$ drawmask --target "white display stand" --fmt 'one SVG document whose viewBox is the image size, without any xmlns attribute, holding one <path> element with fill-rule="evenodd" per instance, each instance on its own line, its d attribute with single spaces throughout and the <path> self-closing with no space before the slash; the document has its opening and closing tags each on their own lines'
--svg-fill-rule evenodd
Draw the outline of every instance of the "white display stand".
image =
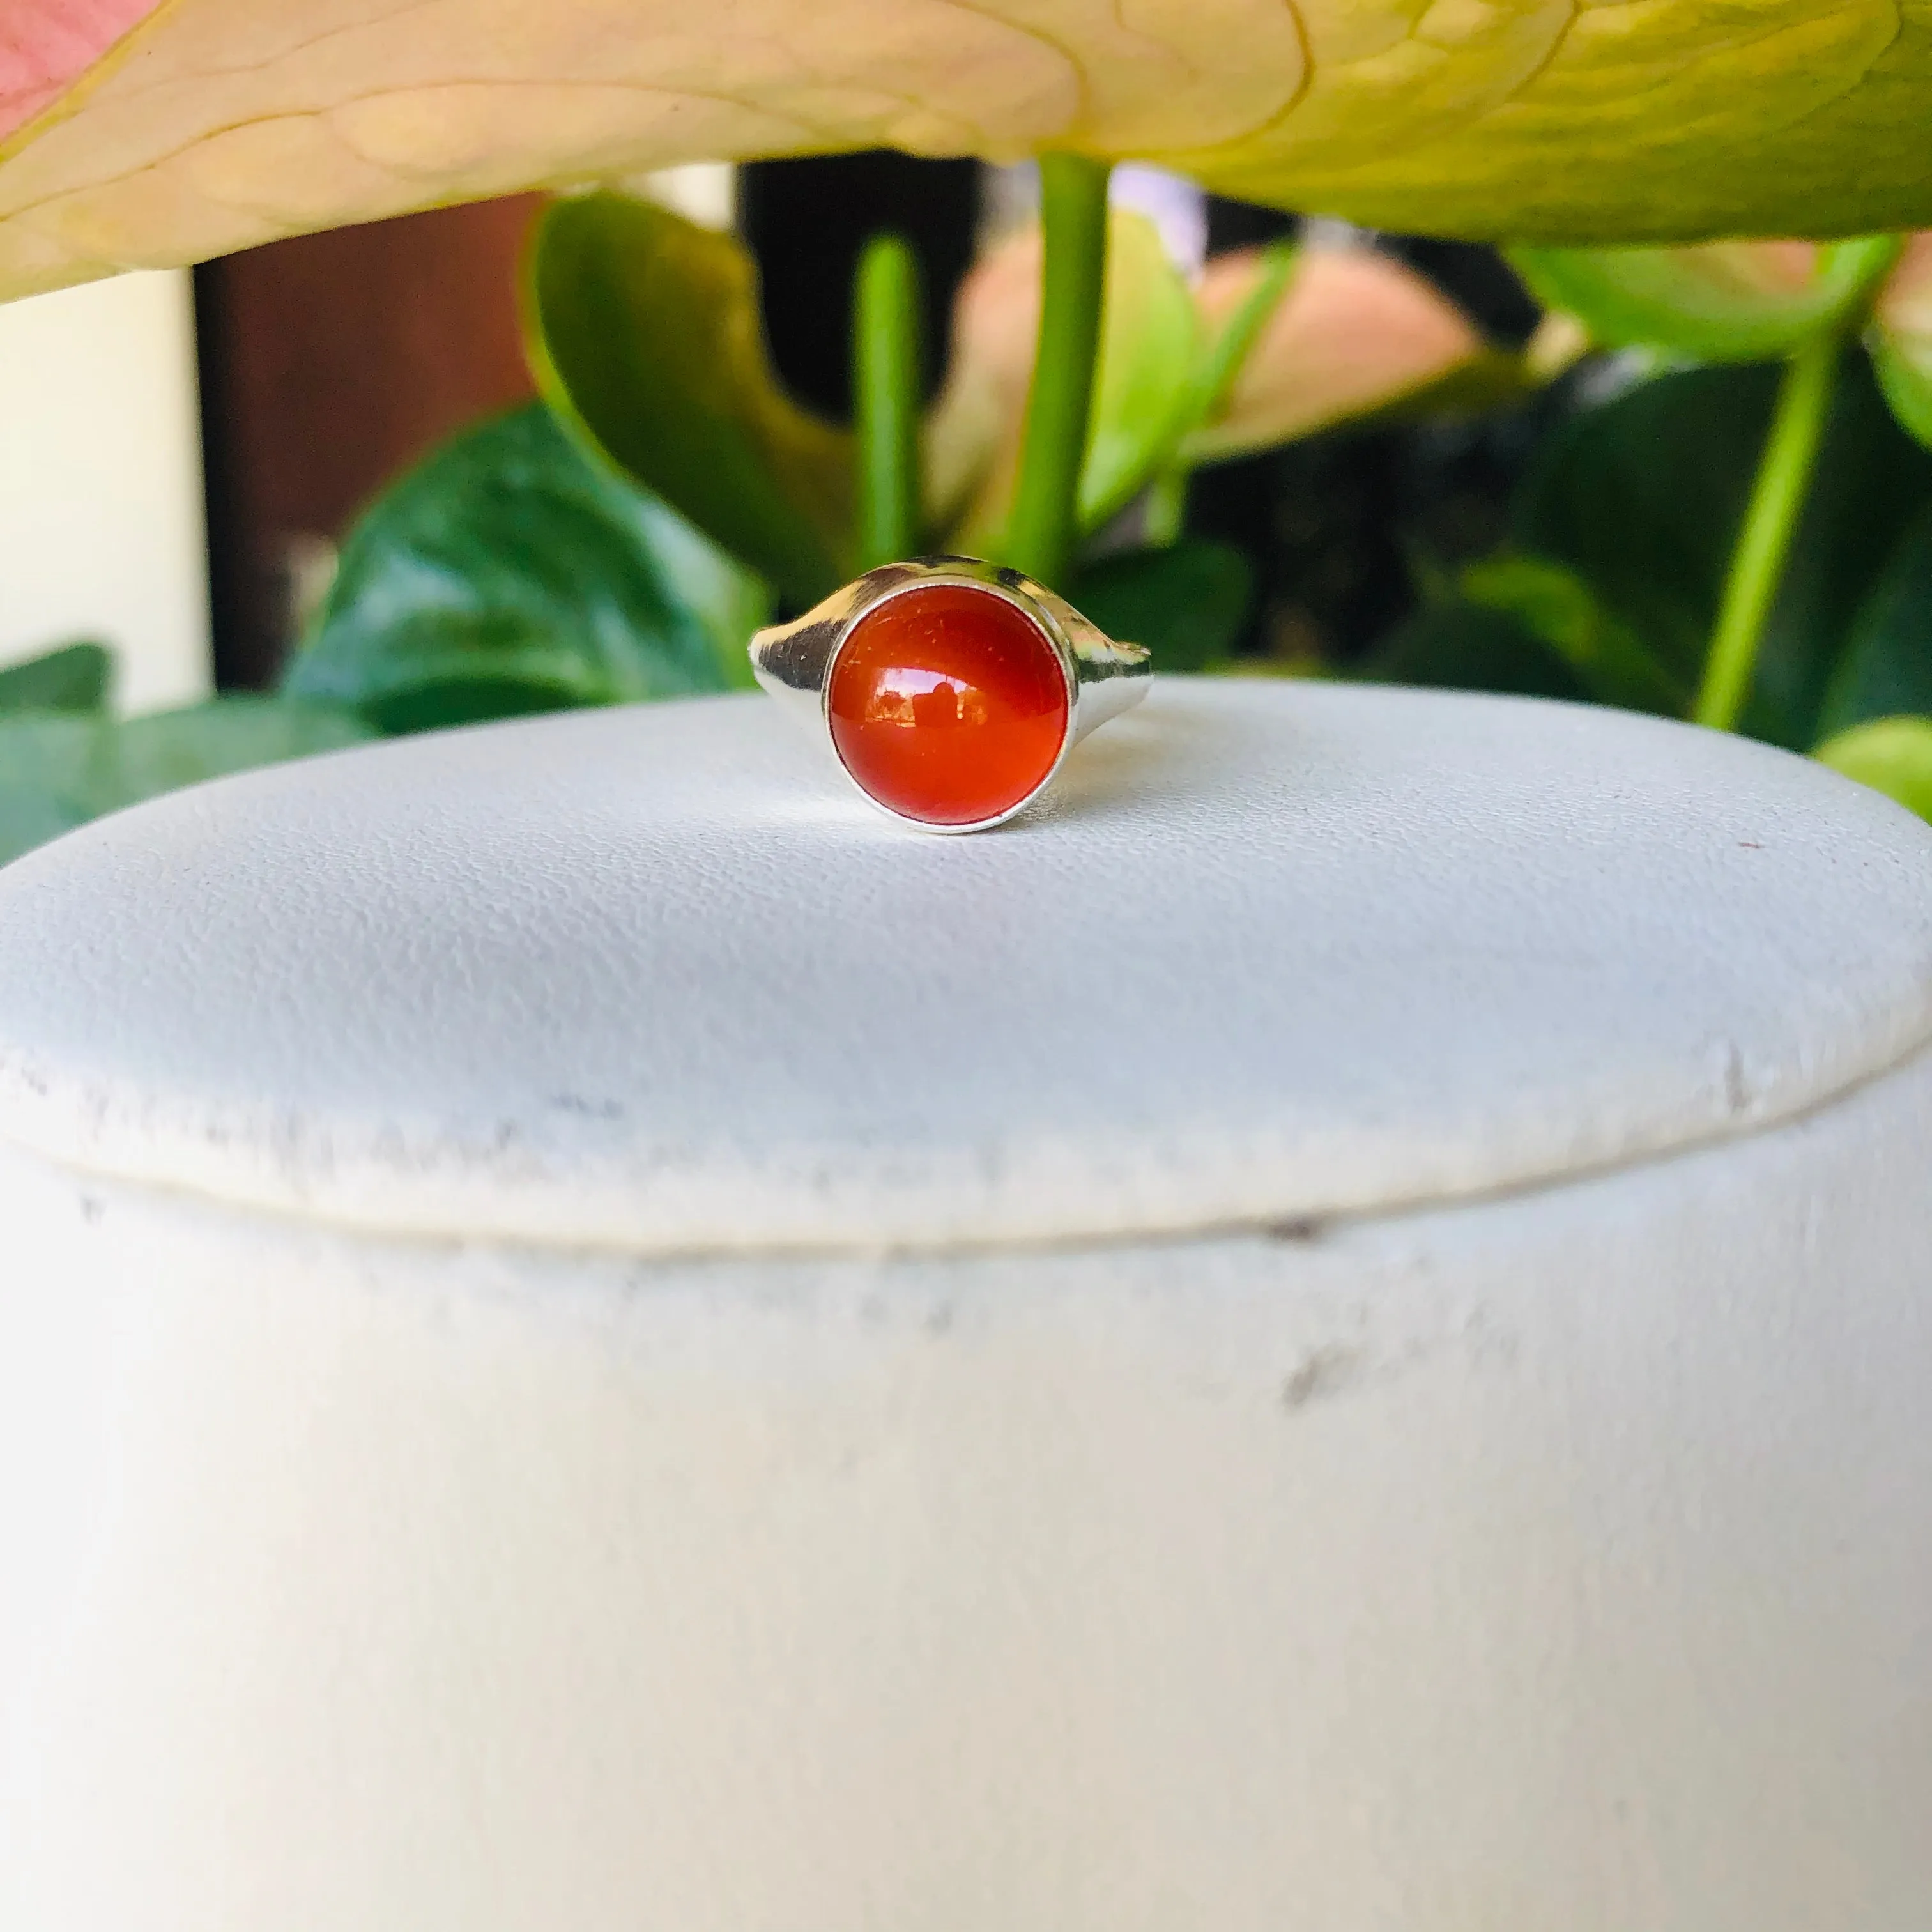
<svg viewBox="0 0 1932 1932">
<path fill-rule="evenodd" d="M 922 838 L 869 814 L 794 725 L 756 698 L 578 715 L 357 750 L 178 794 L 59 841 L 0 875 L 0 1925 L 24 1932 L 1893 1932 L 1924 1924 L 1932 1866 L 1932 830 L 1814 764 L 1682 726 L 1548 704 L 1296 684 L 1175 681 L 1078 752 L 1048 809 L 976 839 Z"/>
</svg>

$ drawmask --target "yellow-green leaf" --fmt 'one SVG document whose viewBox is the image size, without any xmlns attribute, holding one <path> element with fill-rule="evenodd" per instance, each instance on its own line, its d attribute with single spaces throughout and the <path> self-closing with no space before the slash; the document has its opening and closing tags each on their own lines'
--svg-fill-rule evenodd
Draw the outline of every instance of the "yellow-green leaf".
<svg viewBox="0 0 1932 1932">
<path fill-rule="evenodd" d="M 1130 502 L 1171 453 L 1184 426 L 1181 416 L 1191 396 L 1190 376 L 1202 349 L 1202 327 L 1192 293 L 1172 260 L 1151 219 L 1122 212 L 1112 220 L 1100 357 L 1096 377 L 1090 433 L 1079 486 L 1078 509 L 1083 529 L 1096 530 Z"/>
<path fill-rule="evenodd" d="M 546 400 L 592 445 L 722 547 L 803 604 L 818 601 L 849 574 L 853 542 L 853 456 L 850 437 L 806 412 L 779 389 L 766 351 L 755 268 L 736 239 L 699 227 L 650 202 L 602 193 L 555 202 L 538 223 L 529 267 L 526 298 L 532 362 Z"/>
<path fill-rule="evenodd" d="M 1800 242 L 1725 242 L 1688 248 L 1571 250 L 1522 248 L 1509 251 L 1512 264 L 1545 306 L 1574 315 L 1606 346 L 1651 346 L 1702 362 L 1750 362 L 1785 356 L 1820 330 L 1853 314 L 1896 260 L 1899 244 L 1893 237 L 1877 236 L 1822 248 Z"/>
<path fill-rule="evenodd" d="M 1887 795 L 1923 818 L 1932 821 L 1932 717 L 1897 716 L 1855 727 L 1826 741 L 1813 754 L 1826 765 Z"/>
<path fill-rule="evenodd" d="M 1650 0 L 1640 6 L 1541 0 L 1421 7 L 1397 0 L 1139 0 L 1130 9 L 1095 0 L 752 0 L 706 10 L 683 0 L 9 0 L 8 41 L 26 50 L 0 110 L 0 292 L 18 294 L 134 265 L 184 262 L 298 232 L 534 185 L 580 183 L 685 161 L 875 147 L 1007 158 L 1053 146 L 1175 166 L 1222 192 L 1390 228 L 1562 244 L 1682 241 L 1738 234 L 1848 235 L 1932 224 L 1932 0 Z"/>
<path fill-rule="evenodd" d="M 1885 395 L 1900 424 L 1922 442 L 1932 447 L 1932 235 L 1922 234 L 1912 238 L 1876 302 L 1870 341 L 1874 365 Z"/>
</svg>

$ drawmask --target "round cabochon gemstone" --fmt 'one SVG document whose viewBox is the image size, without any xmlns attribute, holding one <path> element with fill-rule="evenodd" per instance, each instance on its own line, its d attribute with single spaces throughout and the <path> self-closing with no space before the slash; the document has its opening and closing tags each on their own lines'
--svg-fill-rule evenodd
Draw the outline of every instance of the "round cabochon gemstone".
<svg viewBox="0 0 1932 1932">
<path fill-rule="evenodd" d="M 1070 693 L 1058 655 L 1040 625 L 1016 605 L 992 591 L 968 585 L 932 584 L 900 591 L 865 614 L 848 632 L 831 670 L 827 702 L 833 744 L 848 772 L 868 795 L 892 812 L 928 824 L 966 826 L 998 818 L 1024 802 L 1051 775 L 1070 728 Z"/>
</svg>

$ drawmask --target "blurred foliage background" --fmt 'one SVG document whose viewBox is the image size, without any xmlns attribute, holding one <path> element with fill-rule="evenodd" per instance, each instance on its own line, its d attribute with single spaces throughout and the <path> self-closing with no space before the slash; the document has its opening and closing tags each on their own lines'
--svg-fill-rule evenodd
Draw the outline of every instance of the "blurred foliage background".
<svg viewBox="0 0 1932 1932">
<path fill-rule="evenodd" d="M 0 677 L 0 858 L 171 784 L 366 738 L 559 708 L 728 690 L 748 682 L 743 641 L 770 614 L 800 610 L 863 564 L 880 528 L 890 554 L 945 546 L 1016 560 L 1020 428 L 1037 321 L 1039 256 L 1023 176 L 884 153 L 763 164 L 736 171 L 734 238 L 718 206 L 668 211 L 658 182 L 545 205 L 531 196 L 287 242 L 208 266 L 197 276 L 219 698 L 190 711 L 124 724 L 110 713 L 112 655 L 96 642 L 52 640 L 47 657 Z M 1297 220 L 1120 170 L 1077 547 L 1051 574 L 1107 630 L 1149 644 L 1163 670 L 1374 679 L 1617 704 L 1731 727 L 1833 763 L 1923 811 L 1932 799 L 1932 382 L 1924 248 L 1882 237 L 1822 251 L 1791 244 L 1515 253 Z M 923 452 L 923 484 L 895 506 L 868 469 L 893 406 Z"/>
</svg>

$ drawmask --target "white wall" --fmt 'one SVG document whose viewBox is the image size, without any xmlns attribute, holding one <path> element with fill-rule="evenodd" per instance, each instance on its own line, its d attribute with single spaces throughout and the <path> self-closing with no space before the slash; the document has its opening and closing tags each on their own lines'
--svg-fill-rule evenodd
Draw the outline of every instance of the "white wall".
<svg viewBox="0 0 1932 1932">
<path fill-rule="evenodd" d="M 210 683 L 207 580 L 190 279 L 184 272 L 133 274 L 0 308 L 0 664 L 32 655 L 56 642 L 88 634 L 114 645 L 120 656 L 119 704 L 142 711 L 188 701 L 206 693 Z"/>
<path fill-rule="evenodd" d="M 700 226 L 721 231 L 733 228 L 737 216 L 737 182 L 736 167 L 731 164 L 700 162 L 652 171 L 632 178 L 626 184 L 632 192 L 650 197 Z"/>
</svg>

